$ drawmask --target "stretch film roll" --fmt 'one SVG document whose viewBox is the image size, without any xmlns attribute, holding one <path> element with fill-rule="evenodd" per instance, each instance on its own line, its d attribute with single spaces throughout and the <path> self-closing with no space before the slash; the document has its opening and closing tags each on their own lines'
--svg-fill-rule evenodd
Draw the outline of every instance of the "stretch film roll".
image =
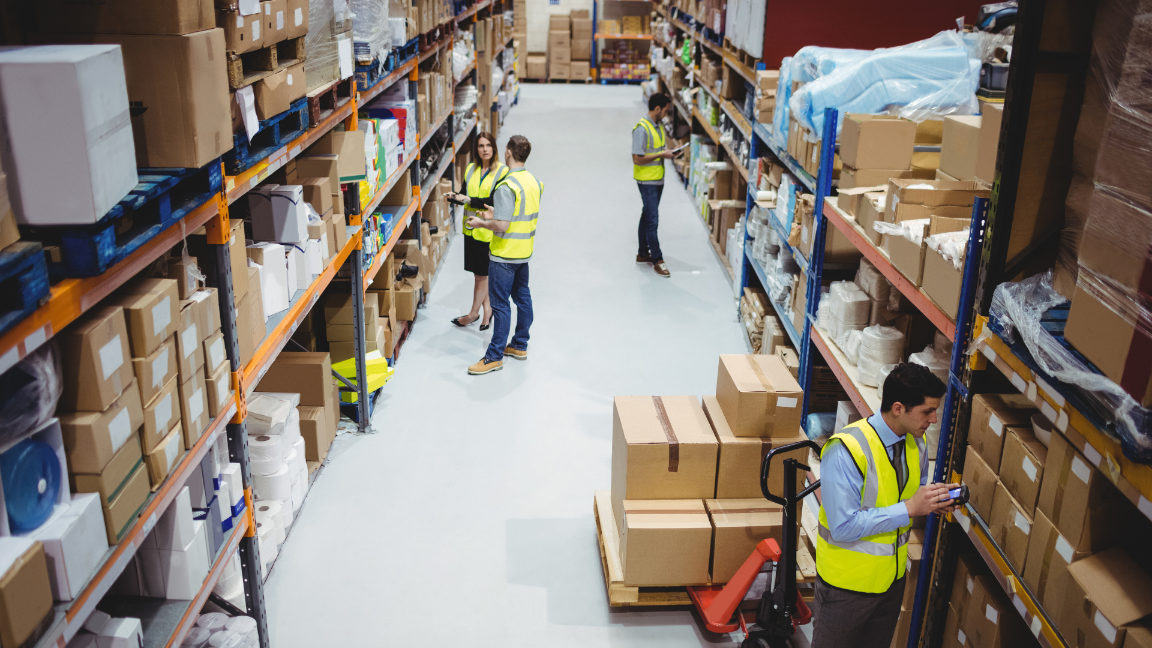
<svg viewBox="0 0 1152 648">
<path fill-rule="evenodd" d="M 25 439 L 0 456 L 0 474 L 9 522 L 13 531 L 18 533 L 34 530 L 51 517 L 61 486 L 61 473 L 60 462 L 53 447 L 39 440 Z"/>
<path fill-rule="evenodd" d="M 755 197 L 756 201 L 765 202 L 774 202 L 777 197 L 776 192 L 771 190 L 765 191 L 757 191 Z"/>
<path fill-rule="evenodd" d="M 283 465 L 271 475 L 262 475 L 252 474 L 257 498 L 262 499 L 278 500 L 282 501 L 291 497 L 291 486 L 290 477 L 287 465 Z"/>
</svg>

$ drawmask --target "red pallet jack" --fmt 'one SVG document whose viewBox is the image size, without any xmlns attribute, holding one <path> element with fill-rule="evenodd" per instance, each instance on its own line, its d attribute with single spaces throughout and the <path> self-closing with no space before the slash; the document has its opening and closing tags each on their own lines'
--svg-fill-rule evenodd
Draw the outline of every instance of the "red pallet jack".
<svg viewBox="0 0 1152 648">
<path fill-rule="evenodd" d="M 819 487 L 819 481 L 796 494 L 796 478 L 799 470 L 810 471 L 809 467 L 792 458 L 783 459 L 784 491 L 782 497 L 770 493 L 768 487 L 769 470 L 773 456 L 807 447 L 819 453 L 820 447 L 812 441 L 808 440 L 772 449 L 763 459 L 761 471 L 761 489 L 767 499 L 783 506 L 782 548 L 774 539 L 763 539 L 729 582 L 722 586 L 688 587 L 688 592 L 710 632 L 729 633 L 741 629 L 746 634 L 740 648 L 792 648 L 791 639 L 797 628 L 810 622 L 813 615 L 796 588 L 797 505 L 806 496 Z M 743 612 L 736 611 L 765 564 L 769 560 L 775 562 L 775 580 L 772 588 L 764 593 L 750 625 Z"/>
</svg>

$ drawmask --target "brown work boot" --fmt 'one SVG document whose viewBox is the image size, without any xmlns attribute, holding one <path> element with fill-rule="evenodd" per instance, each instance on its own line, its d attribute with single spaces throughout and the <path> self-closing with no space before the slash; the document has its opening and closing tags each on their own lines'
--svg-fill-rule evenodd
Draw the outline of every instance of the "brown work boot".
<svg viewBox="0 0 1152 648">
<path fill-rule="evenodd" d="M 636 263 L 641 264 L 647 263 L 651 263 L 652 261 L 651 257 L 647 255 L 642 255 L 638 254 L 636 258 Z"/>
<path fill-rule="evenodd" d="M 504 356 L 511 357 L 523 361 L 528 359 L 528 354 L 526 350 L 520 350 L 507 346 L 504 351 Z"/>
<path fill-rule="evenodd" d="M 654 264 L 654 271 L 660 276 L 666 278 L 670 278 L 670 272 L 666 265 L 663 261 L 659 261 Z"/>
<path fill-rule="evenodd" d="M 468 373 L 471 375 L 483 375 L 495 371 L 501 370 L 503 365 L 502 361 L 487 361 L 484 359 L 481 360 L 468 368 Z"/>
</svg>

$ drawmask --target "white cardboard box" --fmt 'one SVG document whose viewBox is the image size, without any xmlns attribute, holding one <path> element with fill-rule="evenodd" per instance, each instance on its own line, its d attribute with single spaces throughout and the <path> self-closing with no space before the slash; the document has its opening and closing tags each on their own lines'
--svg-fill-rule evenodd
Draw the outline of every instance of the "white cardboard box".
<svg viewBox="0 0 1152 648">
<path fill-rule="evenodd" d="M 310 283 L 313 276 L 321 274 L 325 268 L 324 260 L 327 250 L 326 234 L 322 234 L 322 239 L 309 239 L 306 244 L 306 266 Z"/>
<path fill-rule="evenodd" d="M 277 243 L 261 242 L 248 247 L 248 254 L 250 262 L 260 266 L 260 287 L 265 317 L 287 310 L 290 304 L 289 299 L 288 265 L 283 246 Z"/>
<path fill-rule="evenodd" d="M 265 185 L 257 189 L 257 195 L 250 195 L 249 202 L 251 211 L 254 241 L 271 241 L 289 244 L 307 241 L 307 213 L 303 196 L 303 187 L 299 185 Z"/>
<path fill-rule="evenodd" d="M 54 599 L 58 601 L 72 601 L 99 566 L 108 548 L 107 536 L 99 495 L 92 493 L 81 493 L 71 498 L 70 505 L 56 505 L 60 512 L 29 536 L 43 544 L 48 565 Z"/>
<path fill-rule="evenodd" d="M 119 45 L 52 45 L 48 46 L 3 48 L 0 52 L 0 105 L 3 166 L 8 175 L 9 195 L 18 223 L 33 225 L 91 224 L 101 218 L 138 184 L 134 144 L 122 54 Z"/>
<path fill-rule="evenodd" d="M 112 618 L 102 628 L 96 638 L 96 647 L 101 648 L 138 648 L 143 645 L 142 625 L 140 620 L 135 618 Z"/>
<path fill-rule="evenodd" d="M 191 492 L 186 485 L 179 493 L 160 519 L 146 541 L 151 543 L 157 550 L 179 550 L 188 545 L 193 539 L 194 531 L 191 503 Z"/>
<path fill-rule="evenodd" d="M 296 277 L 296 282 L 297 290 L 302 290 L 308 288 L 312 281 L 312 273 L 310 272 L 306 250 L 308 243 L 308 238 L 302 242 L 285 247 L 290 261 L 290 269 L 294 268 Z"/>
</svg>

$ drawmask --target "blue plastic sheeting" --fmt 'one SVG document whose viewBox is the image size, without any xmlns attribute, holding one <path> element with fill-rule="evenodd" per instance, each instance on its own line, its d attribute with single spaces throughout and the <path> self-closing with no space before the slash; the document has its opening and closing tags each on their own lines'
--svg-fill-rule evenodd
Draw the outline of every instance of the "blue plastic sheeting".
<svg viewBox="0 0 1152 648">
<path fill-rule="evenodd" d="M 825 108 L 834 108 L 839 111 L 841 123 L 836 124 L 838 133 L 846 113 L 879 114 L 897 106 L 900 115 L 919 121 L 935 116 L 978 114 L 979 108 L 975 96 L 978 86 L 981 60 L 970 57 L 968 48 L 956 31 L 946 31 L 926 40 L 901 47 L 877 50 L 857 61 L 839 65 L 829 56 L 821 64 L 834 65 L 834 70 L 802 86 L 788 100 L 789 109 L 795 119 L 814 133 L 822 133 Z M 797 64 L 793 61 L 793 80 L 797 73 Z"/>
<path fill-rule="evenodd" d="M 829 48 L 813 46 L 806 46 L 798 51 L 792 58 L 791 66 L 793 80 L 807 83 L 832 73 L 839 68 L 857 62 L 874 53 L 870 50 L 862 50 Z"/>
</svg>

